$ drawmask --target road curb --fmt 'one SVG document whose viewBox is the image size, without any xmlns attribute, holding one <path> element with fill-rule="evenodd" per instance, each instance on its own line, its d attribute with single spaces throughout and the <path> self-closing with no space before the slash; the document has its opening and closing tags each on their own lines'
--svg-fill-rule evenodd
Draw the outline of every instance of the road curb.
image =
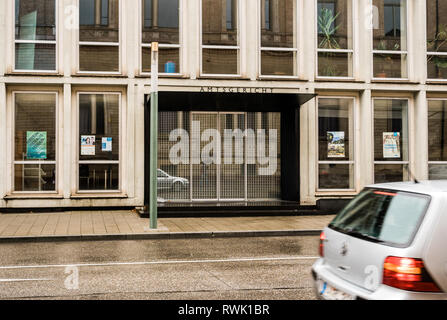
<svg viewBox="0 0 447 320">
<path fill-rule="evenodd" d="M 308 230 L 280 230 L 246 231 L 221 231 L 199 232 L 191 232 L 187 233 L 179 232 L 159 232 L 132 234 L 106 234 L 96 235 L 92 234 L 86 235 L 43 236 L 30 236 L 8 237 L 0 237 L 0 243 L 34 242 L 63 242 L 86 241 L 131 240 L 146 240 L 169 239 L 221 238 L 240 237 L 263 237 L 296 236 L 312 236 L 321 234 L 321 230 L 312 229 Z"/>
</svg>

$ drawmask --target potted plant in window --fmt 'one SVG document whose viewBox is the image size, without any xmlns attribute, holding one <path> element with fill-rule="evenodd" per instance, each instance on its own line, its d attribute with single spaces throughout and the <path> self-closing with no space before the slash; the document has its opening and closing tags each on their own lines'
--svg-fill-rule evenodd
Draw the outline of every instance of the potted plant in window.
<svg viewBox="0 0 447 320">
<path fill-rule="evenodd" d="M 335 36 L 336 31 L 339 29 L 340 25 L 336 25 L 336 20 L 340 13 L 338 12 L 335 16 L 333 11 L 326 8 L 322 8 L 318 17 L 318 32 L 320 40 L 318 47 L 320 49 L 325 49 L 336 50 L 341 48 Z M 322 73 L 325 76 L 337 76 L 337 67 L 334 61 L 335 54 L 332 52 L 324 52 L 323 54 L 325 58 L 325 65 Z"/>
<path fill-rule="evenodd" d="M 385 78 L 389 77 L 387 70 L 387 69 L 392 73 L 393 66 L 394 62 L 390 55 L 391 54 L 383 53 L 377 53 L 376 55 L 380 57 L 382 57 L 384 62 L 380 65 L 380 69 L 381 71 L 374 75 L 374 77 L 379 78 Z M 377 46 L 377 50 L 380 51 L 395 51 L 399 50 L 400 46 L 398 43 L 395 43 L 392 49 L 388 49 L 388 46 L 386 40 L 380 40 Z"/>
<path fill-rule="evenodd" d="M 438 25 L 435 36 L 433 40 L 427 40 L 427 52 L 439 52 L 442 47 L 447 43 L 447 25 Z M 444 77 L 442 73 L 442 70 L 447 68 L 447 63 L 445 59 L 443 59 L 436 55 L 430 55 L 427 60 L 428 63 L 433 62 L 436 69 L 437 79 L 443 79 Z"/>
</svg>

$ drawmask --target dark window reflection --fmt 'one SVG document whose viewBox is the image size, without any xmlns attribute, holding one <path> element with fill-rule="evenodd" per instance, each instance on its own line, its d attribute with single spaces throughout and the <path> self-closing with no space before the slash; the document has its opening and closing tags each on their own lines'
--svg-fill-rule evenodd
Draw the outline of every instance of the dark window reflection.
<svg viewBox="0 0 447 320">
<path fill-rule="evenodd" d="M 407 165 L 381 164 L 376 164 L 374 171 L 374 183 L 381 183 L 400 182 L 408 180 Z"/>
<path fill-rule="evenodd" d="M 294 37 L 295 13 L 296 8 L 295 5 L 295 0 L 268 0 L 261 8 L 262 12 L 261 12 L 264 17 L 264 21 L 261 25 L 261 47 L 271 47 L 292 48 L 296 47 L 296 41 Z"/>
<path fill-rule="evenodd" d="M 378 8 L 378 24 L 374 29 L 374 50 L 387 51 L 403 51 L 407 50 L 406 45 L 406 16 L 407 12 L 406 5 L 406 0 L 373 0 L 373 5 Z"/>
<path fill-rule="evenodd" d="M 56 166 L 53 164 L 16 164 L 14 167 L 14 190 L 20 192 L 41 192 L 56 191 Z"/>
<path fill-rule="evenodd" d="M 56 191 L 56 185 L 56 94 L 46 93 L 16 93 L 14 97 L 15 103 L 15 135 L 14 144 L 15 154 L 14 158 L 15 162 L 14 169 L 14 191 L 29 192 Z M 31 161 L 35 162 L 32 165 L 27 163 Z"/>
<path fill-rule="evenodd" d="M 47 160 L 52 161 L 56 160 L 56 94 L 44 94 L 16 93 L 15 98 L 15 161 L 36 160 Z M 34 133 L 37 137 L 41 136 L 43 139 L 32 138 Z"/>
<path fill-rule="evenodd" d="M 164 44 L 179 44 L 179 0 L 142 0 L 143 10 L 143 43 L 149 43 L 155 41 Z"/>
<path fill-rule="evenodd" d="M 37 41 L 37 43 L 15 43 L 15 70 L 25 70 L 30 71 L 35 70 L 54 71 L 56 68 L 56 47 L 54 43 L 48 43 L 56 40 L 56 15 L 55 0 L 15 0 L 15 40 L 28 40 Z"/>
<path fill-rule="evenodd" d="M 318 34 L 318 48 L 335 50 L 340 49 L 352 49 L 352 28 L 351 24 L 352 16 L 352 4 L 350 0 L 318 0 L 317 9 L 318 14 L 317 18 Z"/>
<path fill-rule="evenodd" d="M 433 0 L 427 0 L 427 52 L 434 53 L 427 56 L 428 79 L 447 79 L 447 57 L 442 55 L 436 55 L 439 53 L 443 53 L 447 52 L 447 1 Z"/>
<path fill-rule="evenodd" d="M 401 13 L 400 0 L 393 1 L 389 1 L 384 3 L 384 21 L 385 35 L 389 37 L 400 37 L 401 31 Z"/>
<path fill-rule="evenodd" d="M 119 0 L 80 0 L 79 7 L 79 15 L 80 29 L 79 40 L 82 42 L 119 42 Z"/>
<path fill-rule="evenodd" d="M 111 164 L 79 164 L 79 190 L 119 190 L 119 165 Z"/>
<path fill-rule="evenodd" d="M 237 31 L 238 27 L 237 22 L 238 12 L 237 8 L 238 0 L 228 0 L 224 1 L 218 0 L 202 0 L 202 43 L 205 45 L 232 45 L 234 46 L 238 44 L 238 33 Z"/>
<path fill-rule="evenodd" d="M 15 0 L 15 36 L 17 40 L 56 40 L 55 5 L 55 0 Z"/>
<path fill-rule="evenodd" d="M 428 127 L 431 129 L 428 131 L 429 145 L 429 161 L 447 161 L 447 100 L 429 100 L 428 121 Z"/>
<path fill-rule="evenodd" d="M 319 189 L 352 189 L 353 187 L 352 181 L 353 175 L 353 166 L 348 164 L 319 164 Z"/>
<path fill-rule="evenodd" d="M 79 152 L 80 156 L 80 160 L 119 160 L 119 149 L 120 145 L 119 136 L 119 95 L 115 94 L 81 94 L 79 98 L 79 136 L 80 147 Z M 83 150 L 82 139 L 83 138 L 93 137 L 95 144 L 95 150 L 90 150 L 85 146 Z M 107 146 L 102 143 L 107 143 L 107 138 L 112 139 Z"/>
</svg>

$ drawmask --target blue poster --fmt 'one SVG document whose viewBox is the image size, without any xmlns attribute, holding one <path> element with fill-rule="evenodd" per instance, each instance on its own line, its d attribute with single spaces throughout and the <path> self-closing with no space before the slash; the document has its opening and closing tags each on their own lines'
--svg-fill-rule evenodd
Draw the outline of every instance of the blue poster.
<svg viewBox="0 0 447 320">
<path fill-rule="evenodd" d="M 42 160 L 47 159 L 47 132 L 35 131 L 27 131 L 26 142 L 27 147 L 26 150 L 26 158 L 29 160 Z"/>
</svg>

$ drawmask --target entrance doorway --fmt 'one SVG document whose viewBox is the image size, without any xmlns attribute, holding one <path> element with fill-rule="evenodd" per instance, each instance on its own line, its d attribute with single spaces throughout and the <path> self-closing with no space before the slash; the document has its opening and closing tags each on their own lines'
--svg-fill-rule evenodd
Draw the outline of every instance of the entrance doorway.
<svg viewBox="0 0 447 320">
<path fill-rule="evenodd" d="M 281 198 L 281 162 L 280 148 L 281 114 L 274 112 L 243 112 L 193 111 L 189 112 L 177 111 L 162 111 L 159 115 L 158 165 L 159 169 L 158 186 L 158 195 L 163 201 L 226 202 L 277 200 Z"/>
<path fill-rule="evenodd" d="M 191 112 L 191 119 L 192 128 L 191 139 L 191 146 L 200 146 L 200 153 L 201 161 L 192 161 L 191 172 L 192 200 L 244 200 L 247 198 L 246 177 L 246 165 L 243 142 L 246 125 L 246 113 L 200 112 Z M 220 137 L 217 141 L 212 141 L 216 144 L 210 146 L 209 142 L 206 138 L 214 134 L 213 138 Z M 217 154 L 213 154 L 216 150 L 220 150 Z"/>
</svg>

